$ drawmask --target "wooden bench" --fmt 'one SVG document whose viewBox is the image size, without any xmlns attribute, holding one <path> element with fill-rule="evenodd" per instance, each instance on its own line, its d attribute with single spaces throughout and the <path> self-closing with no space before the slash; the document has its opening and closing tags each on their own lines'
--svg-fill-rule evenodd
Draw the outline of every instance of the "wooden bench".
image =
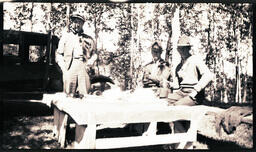
<svg viewBox="0 0 256 152">
<path fill-rule="evenodd" d="M 188 107 L 190 106 L 167 106 L 162 104 L 160 100 L 152 102 L 132 102 L 117 100 L 119 101 L 108 101 L 101 97 L 89 97 L 84 101 L 77 99 L 66 98 L 63 96 L 52 100 L 52 105 L 54 108 L 54 131 L 57 135 L 62 147 L 64 146 L 66 133 L 66 129 L 68 117 L 72 118 L 76 124 L 75 135 L 75 140 L 74 149 L 106 149 L 121 148 L 141 146 L 180 143 L 180 148 L 185 147 L 187 143 L 193 142 L 197 140 L 197 124 L 206 111 L 198 113 L 197 109 L 201 106 Z M 112 138 L 96 138 L 97 124 L 102 124 L 106 125 L 117 124 L 142 123 L 153 122 L 172 122 L 179 120 L 187 120 L 191 121 L 189 130 L 185 133 L 166 134 L 145 136 L 118 137 Z"/>
</svg>

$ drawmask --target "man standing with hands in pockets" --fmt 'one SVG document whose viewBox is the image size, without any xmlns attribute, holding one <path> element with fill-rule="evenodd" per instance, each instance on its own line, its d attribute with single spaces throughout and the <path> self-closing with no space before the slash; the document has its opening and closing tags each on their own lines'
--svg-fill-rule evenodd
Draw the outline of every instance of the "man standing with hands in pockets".
<svg viewBox="0 0 256 152">
<path fill-rule="evenodd" d="M 56 62 L 60 67 L 62 71 L 63 75 L 63 90 L 67 95 L 69 97 L 76 97 L 77 94 L 79 98 L 84 98 L 88 94 L 90 87 L 90 79 L 88 74 L 86 68 L 93 65 L 97 58 L 94 40 L 88 35 L 84 34 L 83 27 L 85 20 L 83 16 L 77 13 L 73 13 L 70 17 L 70 25 L 68 25 L 68 29 L 63 31 L 62 36 L 59 42 L 58 48 L 56 52 Z"/>
</svg>

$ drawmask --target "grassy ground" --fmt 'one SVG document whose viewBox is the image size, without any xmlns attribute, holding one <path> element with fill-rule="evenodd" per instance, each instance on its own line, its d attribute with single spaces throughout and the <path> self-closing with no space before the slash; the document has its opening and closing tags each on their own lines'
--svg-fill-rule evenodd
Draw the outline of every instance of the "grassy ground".
<svg viewBox="0 0 256 152">
<path fill-rule="evenodd" d="M 52 128 L 53 130 L 53 121 L 52 110 L 48 108 L 48 107 L 38 103 L 21 103 L 15 104 L 16 106 L 12 103 L 5 103 L 3 106 L 3 114 L 0 133 L 1 133 L 1 149 L 56 149 L 60 149 L 60 146 L 55 137 L 53 137 Z M 194 143 L 194 148 L 197 149 L 240 149 L 244 147 L 239 146 L 233 142 L 219 141 L 221 140 L 217 139 L 198 134 L 198 141 Z M 101 131 L 96 135 L 99 137 L 104 137 L 107 135 L 113 136 L 114 135 L 123 136 L 127 135 L 127 131 L 120 129 L 112 130 L 106 129 Z M 148 146 L 146 147 L 129 148 L 125 150 L 129 150 L 150 149 L 163 150 L 163 146 Z M 74 137 L 74 132 L 71 131 L 68 137 L 71 144 Z M 69 146 L 66 148 L 70 148 Z"/>
</svg>

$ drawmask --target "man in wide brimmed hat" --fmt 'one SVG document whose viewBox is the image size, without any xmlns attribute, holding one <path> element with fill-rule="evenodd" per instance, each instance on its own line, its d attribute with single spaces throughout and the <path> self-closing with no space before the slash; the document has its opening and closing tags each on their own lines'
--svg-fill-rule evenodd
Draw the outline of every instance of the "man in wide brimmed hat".
<svg viewBox="0 0 256 152">
<path fill-rule="evenodd" d="M 95 43 L 91 37 L 83 33 L 83 26 L 86 19 L 80 14 L 76 12 L 70 16 L 70 23 L 67 30 L 63 30 L 62 36 L 59 42 L 58 48 L 56 52 L 56 61 L 60 67 L 63 73 L 63 90 L 69 97 L 74 97 L 78 94 L 80 98 L 84 97 L 88 94 L 90 87 L 90 81 L 89 76 L 86 70 L 87 66 L 91 66 L 95 61 L 97 57 L 95 50 Z"/>
<path fill-rule="evenodd" d="M 202 93 L 198 94 L 201 90 L 205 88 L 208 83 L 213 79 L 213 75 L 203 60 L 201 56 L 197 55 L 192 55 L 190 52 L 192 45 L 191 41 L 189 37 L 185 35 L 182 35 L 179 40 L 177 45 L 177 49 L 178 51 L 181 56 L 181 60 L 180 64 L 176 67 L 176 74 L 174 78 L 174 84 L 173 89 L 178 91 L 174 93 L 169 95 L 168 99 L 171 104 L 178 105 L 191 105 L 200 104 L 202 101 Z"/>
<path fill-rule="evenodd" d="M 174 75 L 172 89 L 174 90 L 172 94 L 169 94 L 167 100 L 169 105 L 175 105 L 173 106 L 181 105 L 185 105 L 192 106 L 197 105 L 202 103 L 204 99 L 204 89 L 209 82 L 213 80 L 213 73 L 209 69 L 203 60 L 201 56 L 197 55 L 193 55 L 190 53 L 192 45 L 191 40 L 188 36 L 182 35 L 179 39 L 177 46 L 177 50 L 181 56 L 181 61 L 176 68 L 175 77 Z M 170 124 L 175 126 L 173 131 L 177 133 L 185 132 L 189 126 L 189 122 L 182 122 L 178 121 Z M 172 145 L 171 148 L 177 148 L 177 145 Z"/>
</svg>

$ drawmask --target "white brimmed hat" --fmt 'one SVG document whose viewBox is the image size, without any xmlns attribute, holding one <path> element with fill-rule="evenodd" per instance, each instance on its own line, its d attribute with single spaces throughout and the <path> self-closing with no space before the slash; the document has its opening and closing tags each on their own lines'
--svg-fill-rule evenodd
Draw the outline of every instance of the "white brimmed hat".
<svg viewBox="0 0 256 152">
<path fill-rule="evenodd" d="M 84 23 L 85 21 L 85 20 L 84 16 L 83 16 L 76 12 L 74 12 L 70 17 L 71 21 L 72 20 L 76 18 L 82 20 Z"/>
<path fill-rule="evenodd" d="M 189 37 L 185 35 L 183 35 L 179 38 L 177 46 L 192 46 L 191 41 Z"/>
</svg>

